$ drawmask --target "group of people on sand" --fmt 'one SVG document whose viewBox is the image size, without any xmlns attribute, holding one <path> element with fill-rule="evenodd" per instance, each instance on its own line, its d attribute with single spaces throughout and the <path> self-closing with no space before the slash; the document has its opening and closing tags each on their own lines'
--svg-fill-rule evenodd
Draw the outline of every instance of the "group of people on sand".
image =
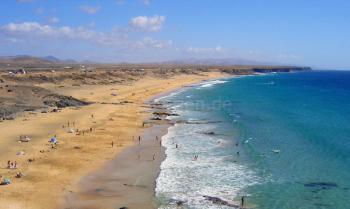
<svg viewBox="0 0 350 209">
<path fill-rule="evenodd" d="M 1 174 L 0 177 L 0 185 L 7 185 L 11 184 L 11 180 L 2 176 Z M 16 161 L 12 162 L 13 161 L 8 160 L 7 165 L 7 169 L 17 169 L 17 163 Z M 18 174 L 19 173 L 17 173 L 16 178 Z"/>
<path fill-rule="evenodd" d="M 161 148 L 162 144 L 162 140 L 159 140 L 158 136 L 156 136 L 155 139 L 155 141 L 159 141 L 159 145 Z M 140 147 L 141 143 L 141 136 L 138 136 L 138 144 Z M 152 161 L 155 161 L 156 157 L 156 155 L 154 152 L 152 156 Z M 140 160 L 141 159 L 141 155 L 139 154 L 138 153 L 137 159 Z M 133 135 L 133 141 L 135 137 Z"/>
<path fill-rule="evenodd" d="M 85 130 L 79 130 L 77 127 L 75 130 L 73 129 L 75 126 L 75 122 L 73 121 L 74 122 L 70 122 L 68 121 L 66 125 L 64 124 L 63 123 L 62 128 L 70 127 L 74 127 L 68 130 L 69 133 L 75 133 L 77 135 L 83 135 L 84 137 L 85 133 L 90 132 L 90 134 L 93 130 L 93 129 L 91 126 L 89 129 Z M 91 118 L 93 118 L 94 117 L 92 113 Z"/>
<path fill-rule="evenodd" d="M 55 134 L 49 141 L 51 148 L 56 149 L 58 144 L 57 136 Z M 7 169 L 17 169 L 18 167 L 17 161 L 11 162 L 13 161 L 8 160 L 7 163 Z M 0 185 L 6 185 L 11 184 L 11 183 L 10 179 L 6 178 L 1 175 L 0 176 Z M 28 142 L 31 140 L 29 136 L 25 135 L 20 135 L 19 140 L 21 142 Z M 84 135 L 86 131 L 87 132 L 92 132 L 93 130 L 91 126 L 88 130 L 83 130 L 79 131 L 77 128 L 76 131 L 79 136 L 81 134 Z M 75 127 L 75 122 L 72 122 L 68 121 L 67 124 L 62 125 L 62 128 L 69 127 Z M 19 178 L 20 178 L 24 175 L 20 172 L 17 172 L 16 176 L 14 177 Z M 94 118 L 94 116 L 95 115 L 91 114 L 91 118 Z M 40 150 L 41 153 L 45 152 L 44 150 Z M 32 162 L 31 158 L 27 161 Z M 112 147 L 114 146 L 114 142 L 112 142 Z"/>
<path fill-rule="evenodd" d="M 17 162 L 16 161 L 12 162 L 9 160 L 8 159 L 7 165 L 7 169 L 17 169 Z"/>
<path fill-rule="evenodd" d="M 31 139 L 30 140 L 29 136 L 25 135 L 20 135 L 20 137 L 19 141 L 22 142 L 29 142 Z"/>
</svg>

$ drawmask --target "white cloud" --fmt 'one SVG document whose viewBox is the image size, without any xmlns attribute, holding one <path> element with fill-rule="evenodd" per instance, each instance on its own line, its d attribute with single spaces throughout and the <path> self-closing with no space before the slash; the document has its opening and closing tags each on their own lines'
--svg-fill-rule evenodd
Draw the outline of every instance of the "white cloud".
<svg viewBox="0 0 350 209">
<path fill-rule="evenodd" d="M 59 22 L 60 21 L 59 18 L 55 17 L 52 17 L 48 19 L 48 23 L 55 24 Z"/>
<path fill-rule="evenodd" d="M 18 41 L 22 40 L 35 41 L 42 41 L 43 39 L 70 40 L 75 40 L 80 41 L 87 42 L 113 48 L 134 49 L 145 49 L 150 48 L 161 49 L 172 46 L 172 41 L 162 41 L 154 39 L 150 37 L 146 37 L 139 40 L 130 40 L 129 35 L 126 30 L 119 30 L 115 29 L 110 32 L 102 32 L 96 31 L 86 27 L 77 27 L 61 26 L 59 27 L 45 24 L 41 24 L 37 22 L 25 22 L 21 23 L 11 23 L 1 26 L 0 27 L 0 34 L 6 35 L 8 37 Z"/>
<path fill-rule="evenodd" d="M 10 23 L 5 25 L 0 28 L 0 32 L 13 36 L 17 37 L 30 38 L 57 38 L 72 39 L 76 39 L 88 41 L 91 41 L 102 44 L 120 39 L 120 35 L 114 32 L 108 33 L 97 32 L 83 27 L 78 27 L 74 28 L 67 26 L 56 27 L 49 25 L 42 24 L 35 22 L 24 22 L 22 23 Z"/>
<path fill-rule="evenodd" d="M 82 5 L 84 6 L 80 6 L 80 9 L 84 12 L 90 15 L 94 15 L 95 14 L 100 10 L 100 6 L 94 6 Z"/>
<path fill-rule="evenodd" d="M 207 53 L 220 53 L 224 51 L 224 49 L 220 46 L 218 46 L 214 48 L 202 48 L 192 47 L 188 47 L 185 51 L 189 53 L 194 53 L 198 54 Z"/>
<path fill-rule="evenodd" d="M 161 41 L 154 39 L 150 37 L 144 37 L 142 40 L 137 42 L 136 45 L 139 48 L 154 48 L 161 49 L 166 48 L 171 46 L 173 42 L 171 40 L 167 41 Z"/>
<path fill-rule="evenodd" d="M 149 16 L 139 16 L 132 18 L 129 22 L 130 25 L 134 28 L 138 30 L 152 32 L 159 31 L 162 27 L 165 21 L 165 16 L 154 15 L 154 16 L 147 17 Z"/>
</svg>

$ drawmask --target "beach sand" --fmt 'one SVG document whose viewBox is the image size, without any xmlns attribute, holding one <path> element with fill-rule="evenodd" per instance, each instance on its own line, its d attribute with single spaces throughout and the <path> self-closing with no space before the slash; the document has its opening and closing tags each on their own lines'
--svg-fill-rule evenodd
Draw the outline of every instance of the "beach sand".
<svg viewBox="0 0 350 209">
<path fill-rule="evenodd" d="M 165 157 L 165 149 L 161 144 L 161 136 L 166 134 L 169 125 L 165 124 L 161 125 L 155 125 L 145 130 L 141 136 L 141 141 L 136 140 L 136 144 L 121 151 L 116 158 L 108 162 L 100 169 L 90 174 L 81 180 L 79 193 L 67 194 L 61 208 L 67 208 L 82 209 L 87 208 L 92 209 L 97 208 L 112 209 L 126 207 L 130 209 L 136 209 L 140 208 L 147 209 L 157 208 L 157 204 L 154 193 L 155 186 L 155 181 L 160 171 L 160 165 Z"/>
<path fill-rule="evenodd" d="M 149 126 L 143 127 L 143 122 L 151 115 L 144 105 L 145 101 L 159 94 L 171 91 L 186 85 L 199 82 L 203 80 L 224 77 L 224 73 L 211 72 L 204 75 L 179 75 L 166 79 L 151 77 L 147 76 L 129 85 L 90 85 L 59 88 L 58 86 L 45 84 L 45 87 L 59 93 L 95 103 L 88 106 L 76 108 L 66 108 L 56 113 L 41 113 L 25 112 L 14 120 L 0 123 L 0 175 L 11 179 L 12 184 L 0 187 L 0 202 L 1 208 L 22 209 L 61 208 L 66 204 L 75 204 L 74 198 L 82 198 L 86 201 L 94 199 L 95 208 L 109 208 L 100 206 L 98 202 L 104 200 L 97 197 L 103 197 L 98 190 L 86 196 L 84 185 L 89 185 L 91 178 L 99 175 L 99 170 L 103 168 L 106 173 L 106 166 L 111 165 L 122 158 L 125 167 L 121 167 L 120 180 L 115 182 L 118 186 L 122 182 L 127 184 L 134 185 L 133 177 L 129 172 L 129 165 L 136 165 L 135 158 L 127 157 L 123 159 L 124 154 L 112 161 L 116 155 L 127 148 L 135 145 L 137 137 L 144 134 L 143 130 Z M 126 204 L 130 208 L 140 200 L 150 201 L 153 197 L 153 193 L 143 192 L 146 196 L 141 196 L 130 186 L 124 186 L 116 189 L 124 194 L 106 198 L 112 201 L 111 203 Z M 145 169 L 154 170 L 149 174 L 153 180 L 141 183 L 148 188 L 154 188 L 154 179 L 157 174 L 161 160 L 160 156 L 156 156 L 156 162 L 149 162 L 152 166 L 142 163 Z M 57 149 L 52 149 L 48 141 L 56 134 L 59 144 Z M 31 141 L 27 143 L 18 143 L 20 134 L 30 136 Z M 6 169 L 8 160 L 17 161 L 18 169 Z M 70 129 L 84 131 L 84 135 L 77 135 L 73 133 L 68 133 Z M 15 179 L 16 172 L 24 173 L 24 177 Z M 152 202 L 148 202 L 149 208 L 154 207 Z M 100 181 L 109 181 L 107 177 Z M 115 147 L 110 146 L 113 140 Z M 116 96 L 110 95 L 116 92 Z M 15 154 L 24 151 L 19 155 Z"/>
</svg>

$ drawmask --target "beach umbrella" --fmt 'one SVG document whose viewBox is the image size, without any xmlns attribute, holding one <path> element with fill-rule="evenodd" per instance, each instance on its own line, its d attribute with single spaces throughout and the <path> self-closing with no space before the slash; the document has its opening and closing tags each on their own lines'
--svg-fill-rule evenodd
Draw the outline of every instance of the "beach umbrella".
<svg viewBox="0 0 350 209">
<path fill-rule="evenodd" d="M 57 142 L 57 141 L 56 137 L 52 137 L 50 140 L 51 143 L 56 144 Z"/>
</svg>

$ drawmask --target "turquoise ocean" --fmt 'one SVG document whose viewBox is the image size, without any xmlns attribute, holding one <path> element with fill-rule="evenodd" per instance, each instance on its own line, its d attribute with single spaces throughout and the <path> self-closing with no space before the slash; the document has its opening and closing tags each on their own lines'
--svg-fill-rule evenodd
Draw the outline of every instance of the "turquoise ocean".
<svg viewBox="0 0 350 209">
<path fill-rule="evenodd" d="M 211 201 L 204 196 L 216 197 L 225 201 L 239 203 L 242 196 L 245 196 L 246 207 L 264 209 L 350 209 L 350 71 L 312 71 L 310 72 L 282 73 L 248 76 L 209 81 L 182 89 L 167 96 L 157 99 L 179 116 L 169 117 L 178 123 L 174 126 L 170 127 L 162 142 L 166 149 L 166 158 L 162 164 L 156 187 L 156 196 L 160 204 L 160 208 L 231 208 Z M 175 204 L 181 202 L 181 206 Z"/>
</svg>

